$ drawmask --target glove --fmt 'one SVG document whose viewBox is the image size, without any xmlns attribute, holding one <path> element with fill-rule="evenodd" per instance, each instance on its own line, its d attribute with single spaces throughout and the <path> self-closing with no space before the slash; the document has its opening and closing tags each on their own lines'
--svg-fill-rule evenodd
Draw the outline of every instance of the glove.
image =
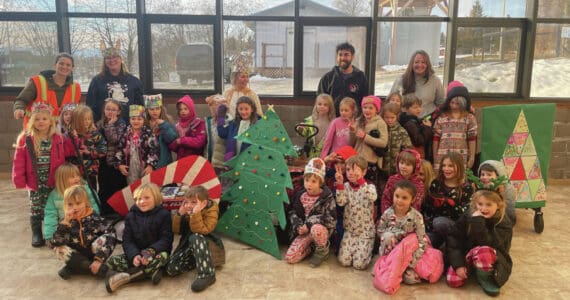
<svg viewBox="0 0 570 300">
<path fill-rule="evenodd" d="M 224 161 L 228 161 L 234 157 L 235 155 L 235 153 L 233 152 L 228 152 L 226 153 L 225 153 L 224 157 Z"/>
<path fill-rule="evenodd" d="M 225 118 L 226 112 L 227 114 L 227 109 L 228 109 L 226 105 L 224 104 L 222 104 L 218 107 L 217 112 L 217 116 L 218 122 L 220 119 L 224 120 Z"/>
</svg>

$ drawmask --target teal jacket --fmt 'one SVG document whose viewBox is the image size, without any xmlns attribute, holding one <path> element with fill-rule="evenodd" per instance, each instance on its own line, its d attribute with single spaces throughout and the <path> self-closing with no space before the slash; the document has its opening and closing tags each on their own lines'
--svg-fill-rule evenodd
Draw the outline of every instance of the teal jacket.
<svg viewBox="0 0 570 300">
<path fill-rule="evenodd" d="M 168 145 L 174 141 L 178 138 L 178 134 L 176 129 L 169 121 L 165 121 L 158 126 L 157 132 L 153 132 L 156 136 L 159 143 L 160 151 L 159 160 L 156 169 L 164 167 L 173 162 L 171 152 Z"/>
<path fill-rule="evenodd" d="M 47 240 L 51 240 L 57 228 L 59 222 L 64 219 L 65 214 L 64 212 L 63 195 L 59 195 L 56 189 L 55 189 L 50 192 L 48 197 L 44 212 L 44 238 Z M 87 191 L 94 212 L 98 214 L 100 213 L 99 207 L 97 203 L 97 194 L 93 194 L 91 190 L 88 185 L 84 183 L 83 187 L 84 186 Z"/>
</svg>

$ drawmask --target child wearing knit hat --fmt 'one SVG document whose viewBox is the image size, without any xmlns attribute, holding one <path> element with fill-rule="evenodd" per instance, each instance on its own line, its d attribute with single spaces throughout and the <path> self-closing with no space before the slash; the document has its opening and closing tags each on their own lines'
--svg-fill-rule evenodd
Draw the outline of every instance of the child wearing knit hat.
<svg viewBox="0 0 570 300">
<path fill-rule="evenodd" d="M 329 188 L 324 185 L 325 167 L 325 162 L 319 158 L 313 158 L 306 164 L 304 175 L 304 186 L 292 199 L 288 215 L 291 227 L 290 235 L 293 240 L 287 251 L 285 258 L 286 261 L 291 264 L 299 262 L 311 253 L 312 249 L 311 244 L 315 244 L 314 250 L 310 260 L 310 265 L 315 268 L 328 258 L 329 254 L 329 238 L 336 224 L 336 210 L 335 201 L 332 193 Z"/>
<path fill-rule="evenodd" d="M 463 158 L 465 168 L 471 168 L 474 163 L 477 134 L 477 122 L 475 117 L 471 112 L 470 96 L 467 88 L 458 83 L 452 82 L 448 91 L 445 103 L 441 106 L 441 115 L 437 118 L 433 127 L 433 139 L 434 171 L 439 170 L 441 158 L 446 154 L 452 152 L 458 152 Z"/>
</svg>

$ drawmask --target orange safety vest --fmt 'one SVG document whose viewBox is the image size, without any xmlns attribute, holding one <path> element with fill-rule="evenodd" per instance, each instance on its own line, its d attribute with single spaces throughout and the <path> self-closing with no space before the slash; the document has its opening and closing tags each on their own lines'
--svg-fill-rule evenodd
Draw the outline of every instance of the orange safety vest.
<svg viewBox="0 0 570 300">
<path fill-rule="evenodd" d="M 78 104 L 80 100 L 81 96 L 81 91 L 79 83 L 75 82 L 75 81 L 67 87 L 60 107 L 58 103 L 55 91 L 48 89 L 47 84 L 46 78 L 42 75 L 31 76 L 31 79 L 34 83 L 36 90 L 36 99 L 28 103 L 26 107 L 23 125 L 25 129 L 29 119 L 31 115 L 31 111 L 32 107 L 35 102 L 47 102 L 53 109 L 52 116 L 56 121 L 60 114 L 60 110 L 63 106 L 67 104 L 74 103 Z"/>
</svg>

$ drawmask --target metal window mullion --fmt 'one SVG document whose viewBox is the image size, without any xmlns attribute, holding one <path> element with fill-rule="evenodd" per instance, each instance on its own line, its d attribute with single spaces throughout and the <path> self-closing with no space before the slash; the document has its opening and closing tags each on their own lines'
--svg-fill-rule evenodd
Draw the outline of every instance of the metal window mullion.
<svg viewBox="0 0 570 300">
<path fill-rule="evenodd" d="M 378 27 L 378 10 L 379 0 L 375 0 L 371 2 L 373 6 L 372 9 L 372 16 L 370 32 L 370 45 L 368 48 L 370 51 L 370 56 L 369 54 L 370 59 L 368 63 L 369 73 L 368 79 L 369 85 L 369 94 L 374 96 L 375 92 L 375 86 L 376 64 L 377 43 Z"/>
<path fill-rule="evenodd" d="M 223 13 L 223 5 L 222 0 L 216 0 L 215 8 L 216 12 L 213 28 L 214 68 L 214 89 L 216 92 L 221 94 L 223 92 L 223 88 L 224 68 L 225 62 L 223 58 L 224 41 L 223 40 L 223 21 L 222 17 Z"/>
<path fill-rule="evenodd" d="M 140 78 L 143 84 L 143 91 L 147 91 L 153 89 L 154 83 L 152 79 L 152 55 L 151 42 L 150 23 L 145 20 L 145 5 L 144 0 L 136 0 L 136 12 L 137 36 L 139 67 Z"/>
<path fill-rule="evenodd" d="M 446 48 L 444 62 L 444 86 L 446 86 L 448 82 L 452 81 L 454 78 L 456 61 L 457 41 L 457 32 L 458 24 L 457 26 L 458 4 L 457 0 L 450 1 L 449 17 L 449 21 L 447 27 L 446 44 Z"/>
<path fill-rule="evenodd" d="M 58 48 L 60 52 L 66 52 L 71 53 L 70 35 L 69 24 L 69 17 L 67 16 L 68 8 L 67 4 L 67 0 L 56 0 L 56 12 L 57 32 Z"/>
<path fill-rule="evenodd" d="M 523 99 L 530 99 L 533 63 L 534 61 L 534 53 L 536 38 L 536 34 L 538 10 L 539 7 L 538 0 L 527 0 L 527 7 L 526 7 L 528 22 L 523 36 L 521 36 L 521 48 L 524 52 L 519 61 L 522 70 L 517 71 L 518 78 L 517 83 L 519 87 L 518 91 Z M 522 42 L 524 37 L 524 43 Z"/>
</svg>

